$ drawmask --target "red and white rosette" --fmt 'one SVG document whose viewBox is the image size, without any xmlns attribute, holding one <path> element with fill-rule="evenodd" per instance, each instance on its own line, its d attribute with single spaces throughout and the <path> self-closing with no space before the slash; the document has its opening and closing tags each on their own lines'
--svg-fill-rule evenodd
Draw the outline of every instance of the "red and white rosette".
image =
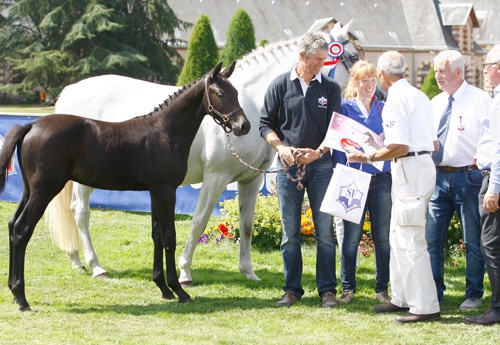
<svg viewBox="0 0 500 345">
<path fill-rule="evenodd" d="M 344 55 L 344 47 L 342 43 L 338 41 L 333 41 L 329 44 L 328 55 L 328 56 L 332 58 L 332 60 L 324 62 L 324 66 L 335 66 L 343 55 Z"/>
</svg>

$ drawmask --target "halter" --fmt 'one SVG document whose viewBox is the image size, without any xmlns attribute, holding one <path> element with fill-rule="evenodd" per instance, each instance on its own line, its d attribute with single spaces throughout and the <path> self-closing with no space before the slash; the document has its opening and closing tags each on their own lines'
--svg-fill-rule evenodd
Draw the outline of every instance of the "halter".
<svg viewBox="0 0 500 345">
<path fill-rule="evenodd" d="M 343 64 L 346 70 L 349 71 L 349 67 L 348 67 L 344 57 L 343 55 L 340 59 L 340 60 Z M 350 41 L 348 38 L 347 40 L 346 40 L 340 43 L 344 46 L 351 42 Z"/>
<path fill-rule="evenodd" d="M 217 124 L 221 126 L 226 133 L 230 133 L 232 131 L 232 127 L 229 124 L 230 117 L 232 116 L 239 111 L 243 109 L 240 106 L 238 109 L 234 110 L 228 114 L 223 114 L 214 108 L 211 102 L 208 90 L 208 76 L 206 76 L 205 79 L 205 89 L 207 98 L 208 108 L 209 113 L 213 119 Z M 218 117 L 214 116 L 214 112 L 218 116 Z"/>
</svg>

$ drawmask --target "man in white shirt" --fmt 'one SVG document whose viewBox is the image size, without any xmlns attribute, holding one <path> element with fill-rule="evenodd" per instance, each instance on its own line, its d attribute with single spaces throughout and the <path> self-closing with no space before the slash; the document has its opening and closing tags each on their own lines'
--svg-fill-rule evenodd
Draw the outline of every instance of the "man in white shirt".
<svg viewBox="0 0 500 345">
<path fill-rule="evenodd" d="M 378 313 L 408 311 L 405 315 L 396 316 L 395 323 L 408 323 L 440 320 L 440 310 L 436 288 L 433 282 L 429 255 L 425 238 L 425 218 L 428 202 L 434 189 L 436 171 L 430 153 L 438 149 L 437 140 L 432 121 L 432 110 L 430 102 L 426 95 L 408 83 L 405 78 L 406 64 L 403 55 L 395 51 L 390 51 L 380 55 L 377 65 L 381 87 L 388 90 L 387 102 L 382 112 L 384 131 L 384 147 L 369 156 L 358 150 L 352 150 L 347 155 L 348 160 L 354 162 L 368 163 L 393 159 L 391 163 L 392 179 L 392 187 L 391 192 L 393 204 L 391 214 L 390 244 L 391 250 L 390 259 L 391 303 L 377 305 L 373 310 Z"/>
<path fill-rule="evenodd" d="M 484 261 L 480 247 L 481 230 L 478 203 L 478 197 L 482 179 L 482 173 L 474 163 L 474 157 L 479 139 L 481 115 L 487 112 L 491 99 L 487 93 L 469 84 L 464 80 L 465 66 L 464 60 L 459 51 L 449 50 L 440 53 L 434 59 L 434 67 L 438 86 L 443 92 L 433 98 L 431 102 L 433 107 L 434 124 L 442 149 L 442 157 L 436 158 L 437 154 L 433 155 L 436 166 L 436 187 L 429 203 L 426 227 L 426 236 L 433 274 L 437 289 L 439 302 L 443 302 L 446 287 L 444 283 L 444 263 L 446 239 L 451 220 L 456 211 L 463 229 L 463 237 L 466 249 L 466 283 L 465 300 L 459 308 L 466 311 L 475 308 L 482 304 L 484 272 Z M 451 112 L 448 119 L 443 117 L 451 99 Z M 445 137 L 439 137 L 442 130 L 446 131 Z"/>
<path fill-rule="evenodd" d="M 469 316 L 464 319 L 465 323 L 481 325 L 500 323 L 500 213 L 499 209 L 500 181 L 500 58 L 500 44 L 496 44 L 488 53 L 484 64 L 484 72 L 494 89 L 494 99 L 488 111 L 483 118 L 481 134 L 477 152 L 477 164 L 484 176 L 479 198 L 479 210 L 481 215 L 482 233 L 481 237 L 482 251 L 485 261 L 491 287 L 491 301 L 489 310 L 479 316 Z"/>
</svg>

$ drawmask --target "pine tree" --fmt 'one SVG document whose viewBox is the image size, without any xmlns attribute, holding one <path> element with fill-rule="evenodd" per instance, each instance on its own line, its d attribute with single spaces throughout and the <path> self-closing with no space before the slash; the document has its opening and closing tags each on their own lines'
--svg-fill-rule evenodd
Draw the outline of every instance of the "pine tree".
<svg viewBox="0 0 500 345">
<path fill-rule="evenodd" d="M 250 17 L 244 9 L 239 8 L 233 16 L 231 20 L 226 33 L 227 41 L 225 47 L 222 52 L 221 56 L 224 66 L 228 66 L 233 62 L 241 58 L 241 57 L 255 48 L 255 33 L 252 21 Z"/>
<path fill-rule="evenodd" d="M 434 67 L 431 67 L 427 76 L 425 77 L 421 90 L 423 92 L 431 99 L 438 94 L 442 92 L 439 88 L 436 81 L 435 76 L 435 72 Z"/>
<path fill-rule="evenodd" d="M 108 73 L 112 73 L 173 84 L 177 80 L 178 68 L 172 64 L 171 59 L 179 54 L 168 43 L 172 42 L 175 28 L 188 26 L 178 19 L 164 0 L 21 0 L 0 3 L 1 13 L 8 13 L 0 30 L 0 60 L 10 62 L 19 82 L 2 87 L 2 91 L 13 94 L 32 93 L 35 87 L 40 87 L 49 92 L 52 97 L 56 96 L 64 86 L 87 77 Z M 170 39 L 163 39 L 166 34 Z"/>
<path fill-rule="evenodd" d="M 186 60 L 183 67 L 177 85 L 185 85 L 201 77 L 217 65 L 219 57 L 218 49 L 210 23 L 209 17 L 203 14 L 195 24 L 188 43 Z"/>
</svg>

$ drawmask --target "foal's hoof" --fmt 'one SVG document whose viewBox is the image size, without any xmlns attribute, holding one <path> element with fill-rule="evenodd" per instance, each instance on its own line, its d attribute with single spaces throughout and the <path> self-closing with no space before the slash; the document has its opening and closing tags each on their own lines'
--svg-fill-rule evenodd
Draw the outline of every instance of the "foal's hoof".
<svg viewBox="0 0 500 345">
<path fill-rule="evenodd" d="M 193 281 L 190 280 L 186 281 L 180 282 L 181 287 L 185 288 L 188 287 L 192 287 L 193 285 Z"/>
<path fill-rule="evenodd" d="M 172 300 L 176 298 L 174 294 L 171 292 L 168 294 L 166 294 L 162 295 L 162 298 L 168 300 Z"/>
<path fill-rule="evenodd" d="M 181 299 L 179 299 L 179 303 L 192 303 L 193 301 L 191 297 L 189 295 L 188 297 Z"/>
<path fill-rule="evenodd" d="M 25 307 L 19 306 L 18 310 L 22 312 L 27 311 L 31 311 L 31 309 L 29 305 L 27 306 L 23 306 Z"/>
</svg>

